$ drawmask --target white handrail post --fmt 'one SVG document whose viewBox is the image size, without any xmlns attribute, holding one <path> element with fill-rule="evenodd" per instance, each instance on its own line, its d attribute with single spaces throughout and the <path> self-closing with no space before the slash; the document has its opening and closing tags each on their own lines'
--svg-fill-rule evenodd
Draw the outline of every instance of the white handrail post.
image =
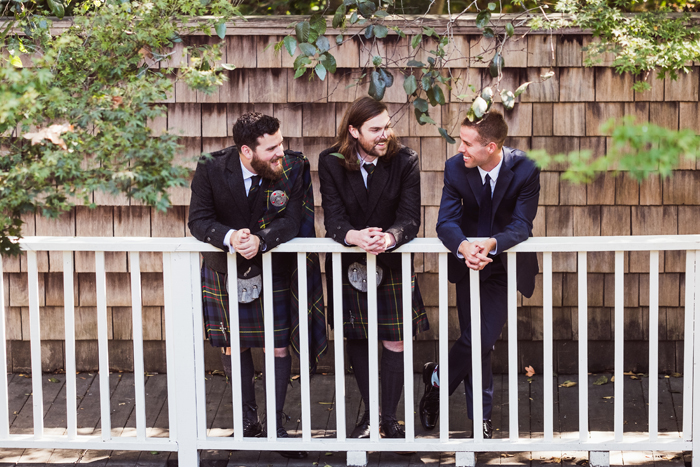
<svg viewBox="0 0 700 467">
<path fill-rule="evenodd" d="M 693 421 L 692 425 L 693 437 L 693 462 L 697 465 L 700 461 L 700 404 L 697 397 L 693 397 Z M 697 325 L 697 320 L 696 323 L 694 337 L 693 372 L 693 388 L 700 388 L 700 357 L 696 354 L 700 348 L 700 330 Z M 700 316 L 700 271 L 698 271 L 698 259 L 700 254 L 700 250 L 695 250 L 696 266 L 694 288 L 695 292 L 694 313 L 695 317 Z"/>
<path fill-rule="evenodd" d="M 27 256 L 30 329 L 31 360 L 32 380 L 33 418 L 34 426 L 34 435 L 37 440 L 43 438 L 43 401 L 41 351 L 39 298 L 37 257 L 35 251 L 28 251 Z"/>
<path fill-rule="evenodd" d="M 9 417 L 7 374 L 6 328 L 6 314 L 4 301 L 3 260 L 0 254 L 0 440 L 9 437 Z"/>
<path fill-rule="evenodd" d="M 199 453 L 197 448 L 198 430 L 197 419 L 205 408 L 197 406 L 196 387 L 195 382 L 197 371 L 195 349 L 195 339 L 201 339 L 202 330 L 194 327 L 194 311 L 198 309 L 196 302 L 201 300 L 199 293 L 194 293 L 195 285 L 199 283 L 199 275 L 193 272 L 199 272 L 198 254 L 187 252 L 174 252 L 169 255 L 169 279 L 171 283 L 166 292 L 171 296 L 165 300 L 170 306 L 166 308 L 166 319 L 171 321 L 171 333 L 166 338 L 173 338 L 172 354 L 173 360 L 168 362 L 168 371 L 175 373 L 172 380 L 175 384 L 168 387 L 169 405 L 173 404 L 177 407 L 174 420 L 170 419 L 171 426 L 175 426 L 176 440 L 178 444 L 178 458 L 180 465 L 199 466 Z"/>
<path fill-rule="evenodd" d="M 695 251 L 690 250 L 686 252 L 685 287 L 684 347 L 683 388 L 683 440 L 692 442 L 693 418 L 692 412 L 693 408 L 693 376 L 694 336 L 694 321 L 697 289 L 696 291 L 696 266 L 698 258 Z"/>
</svg>

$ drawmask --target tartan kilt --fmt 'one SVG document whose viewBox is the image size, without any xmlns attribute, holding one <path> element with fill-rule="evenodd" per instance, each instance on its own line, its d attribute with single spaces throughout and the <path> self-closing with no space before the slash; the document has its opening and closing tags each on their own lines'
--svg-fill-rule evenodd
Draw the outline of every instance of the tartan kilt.
<svg viewBox="0 0 700 467">
<path fill-rule="evenodd" d="M 401 270 L 384 267 L 384 278 L 377 291 L 378 340 L 403 341 L 403 316 Z M 347 275 L 343 270 L 342 292 L 343 296 L 342 302 L 343 310 L 343 334 L 346 339 L 368 339 L 368 308 L 367 293 L 358 291 L 350 285 Z M 411 280 L 412 294 L 413 336 L 429 329 L 429 323 L 415 273 L 412 273 Z M 333 327 L 333 297 L 332 284 L 333 278 L 327 266 L 326 270 L 328 278 L 327 308 L 328 322 Z"/>
<path fill-rule="evenodd" d="M 229 319 L 228 296 L 226 290 L 226 275 L 222 274 L 203 265 L 201 271 L 203 312 L 205 332 L 213 347 L 230 347 L 229 337 L 230 329 Z M 291 304 L 290 279 L 289 275 L 273 275 L 274 347 L 279 348 L 289 346 L 292 326 L 291 319 Z M 264 333 L 263 302 L 262 297 L 248 303 L 239 303 L 240 347 L 264 347 Z"/>
</svg>

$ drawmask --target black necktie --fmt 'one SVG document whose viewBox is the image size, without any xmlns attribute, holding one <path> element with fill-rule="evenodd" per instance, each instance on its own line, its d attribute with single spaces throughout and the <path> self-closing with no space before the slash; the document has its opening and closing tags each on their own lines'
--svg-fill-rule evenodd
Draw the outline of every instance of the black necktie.
<svg viewBox="0 0 700 467">
<path fill-rule="evenodd" d="M 261 176 L 256 175 L 252 177 L 252 181 L 251 186 L 248 192 L 248 197 L 249 209 L 252 210 L 254 206 L 255 201 L 257 197 L 256 195 L 258 191 Z"/>
<path fill-rule="evenodd" d="M 485 182 L 482 190 L 479 209 L 479 215 L 477 227 L 477 237 L 491 237 L 492 200 L 491 183 L 490 184 L 491 179 L 488 173 L 485 178 Z"/>
<path fill-rule="evenodd" d="M 366 187 L 367 185 L 367 190 L 369 190 L 372 177 L 373 173 L 376 168 L 377 167 L 373 164 L 369 163 L 364 163 L 363 166 L 365 169 L 367 173 L 367 180 Z"/>
</svg>

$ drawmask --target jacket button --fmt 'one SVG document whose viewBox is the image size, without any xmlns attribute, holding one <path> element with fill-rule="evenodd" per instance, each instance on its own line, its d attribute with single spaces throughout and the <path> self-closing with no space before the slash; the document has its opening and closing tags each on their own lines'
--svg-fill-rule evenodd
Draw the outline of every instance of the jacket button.
<svg viewBox="0 0 700 467">
<path fill-rule="evenodd" d="M 335 234 L 334 233 L 333 238 L 336 238 L 338 236 Z"/>
<path fill-rule="evenodd" d="M 342 228 L 339 226 L 337 226 L 337 230 L 340 230 Z"/>
<path fill-rule="evenodd" d="M 279 238 L 275 238 L 277 239 L 275 240 L 279 242 Z"/>
<path fill-rule="evenodd" d="M 210 242 L 211 240 L 210 236 L 209 238 L 208 236 L 206 239 L 207 242 Z"/>
<path fill-rule="evenodd" d="M 211 233 L 214 233 L 215 231 L 215 230 L 213 227 L 211 230 Z"/>
</svg>

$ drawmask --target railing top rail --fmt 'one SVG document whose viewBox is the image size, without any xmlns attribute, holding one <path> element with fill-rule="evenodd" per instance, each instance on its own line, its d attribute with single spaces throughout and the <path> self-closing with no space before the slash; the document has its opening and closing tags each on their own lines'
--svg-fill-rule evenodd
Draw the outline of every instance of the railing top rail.
<svg viewBox="0 0 700 467">
<path fill-rule="evenodd" d="M 19 240 L 21 248 L 26 251 L 131 251 L 154 252 L 218 252 L 222 250 L 202 242 L 190 237 L 80 237 L 34 236 Z M 536 237 L 519 244 L 509 250 L 516 252 L 559 252 L 604 251 L 700 250 L 700 235 L 660 235 L 658 236 L 601 236 L 579 237 Z M 359 247 L 347 247 L 327 238 L 296 238 L 275 248 L 274 252 L 362 252 Z M 418 253 L 440 253 L 448 251 L 438 238 L 418 238 L 392 251 L 399 253 L 407 252 Z"/>
</svg>

